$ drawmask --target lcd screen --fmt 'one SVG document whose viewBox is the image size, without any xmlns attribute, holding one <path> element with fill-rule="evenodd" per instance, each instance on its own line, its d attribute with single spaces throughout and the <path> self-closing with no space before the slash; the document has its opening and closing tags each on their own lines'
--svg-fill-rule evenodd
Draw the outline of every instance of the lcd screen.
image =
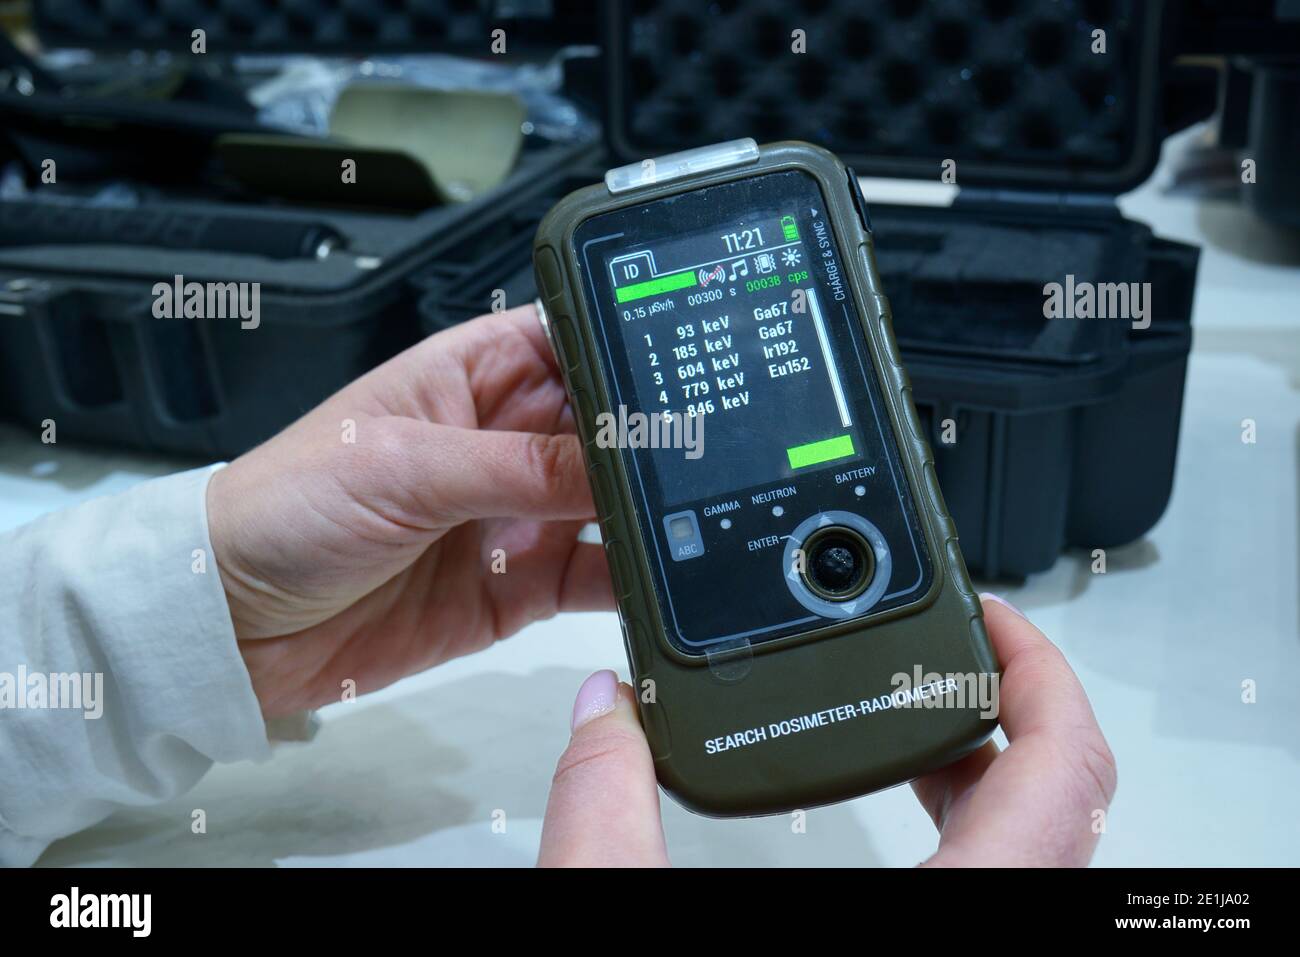
<svg viewBox="0 0 1300 957">
<path fill-rule="evenodd" d="M 594 311 L 604 373 L 619 420 L 668 415 L 695 426 L 698 449 L 667 441 L 653 444 L 620 441 L 643 506 L 643 530 L 661 562 L 660 595 L 683 645 L 699 645 L 743 636 L 753 641 L 781 635 L 812 621 L 784 584 L 779 549 L 798 523 L 825 510 L 850 509 L 875 524 L 890 543 L 894 583 L 881 602 L 884 607 L 914 598 L 928 570 L 894 437 L 845 275 L 842 256 L 815 179 L 798 170 L 737 180 L 595 216 L 579 226 L 573 239 Z M 742 611 L 698 590 L 700 560 L 711 559 L 709 581 L 744 594 L 751 607 Z"/>
</svg>

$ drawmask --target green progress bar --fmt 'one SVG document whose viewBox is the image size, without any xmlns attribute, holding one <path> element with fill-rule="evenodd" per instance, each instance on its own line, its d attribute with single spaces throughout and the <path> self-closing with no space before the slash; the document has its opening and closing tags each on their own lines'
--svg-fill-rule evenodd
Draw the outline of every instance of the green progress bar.
<svg viewBox="0 0 1300 957">
<path fill-rule="evenodd" d="M 660 277 L 616 289 L 616 301 L 620 303 L 673 291 L 697 285 L 697 279 L 694 270 L 689 270 Z"/>
<path fill-rule="evenodd" d="M 853 455 L 855 451 L 851 434 L 839 436 L 786 449 L 791 469 L 798 469 L 819 464 Z"/>
</svg>

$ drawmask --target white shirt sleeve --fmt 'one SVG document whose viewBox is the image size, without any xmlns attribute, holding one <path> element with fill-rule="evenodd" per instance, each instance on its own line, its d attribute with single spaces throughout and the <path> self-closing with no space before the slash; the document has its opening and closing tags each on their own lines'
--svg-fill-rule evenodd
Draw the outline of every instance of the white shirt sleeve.
<svg viewBox="0 0 1300 957">
<path fill-rule="evenodd" d="M 207 530 L 206 487 L 215 466 L 148 481 L 123 493 L 48 515 L 0 536 L 0 865 L 31 865 L 50 842 L 98 822 L 118 807 L 159 803 L 191 788 L 213 763 L 265 758 L 269 753 L 266 728 L 238 648 Z"/>
</svg>

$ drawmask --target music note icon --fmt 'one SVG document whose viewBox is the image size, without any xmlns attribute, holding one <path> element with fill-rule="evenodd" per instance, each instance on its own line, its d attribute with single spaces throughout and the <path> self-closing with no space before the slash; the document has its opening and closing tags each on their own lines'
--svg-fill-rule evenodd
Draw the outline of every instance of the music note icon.
<svg viewBox="0 0 1300 957">
<path fill-rule="evenodd" d="M 731 271 L 728 279 L 733 282 L 737 277 L 737 275 L 744 276 L 748 276 L 748 264 L 746 259 L 742 258 L 731 263 Z"/>
</svg>

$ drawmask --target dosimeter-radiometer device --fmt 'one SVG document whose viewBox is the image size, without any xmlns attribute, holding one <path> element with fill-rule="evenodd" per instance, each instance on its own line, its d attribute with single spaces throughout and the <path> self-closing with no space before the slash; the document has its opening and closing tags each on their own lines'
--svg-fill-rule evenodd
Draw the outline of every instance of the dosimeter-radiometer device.
<svg viewBox="0 0 1300 957">
<path fill-rule="evenodd" d="M 533 254 L 541 305 L 583 443 L 640 710 L 662 787 L 691 810 L 717 816 L 774 813 L 829 803 L 900 783 L 960 758 L 986 740 L 996 725 L 997 666 L 898 355 L 875 264 L 869 216 L 856 179 L 831 153 L 806 143 L 784 142 L 760 147 L 748 138 L 612 169 L 600 183 L 567 195 L 541 222 Z"/>
</svg>

